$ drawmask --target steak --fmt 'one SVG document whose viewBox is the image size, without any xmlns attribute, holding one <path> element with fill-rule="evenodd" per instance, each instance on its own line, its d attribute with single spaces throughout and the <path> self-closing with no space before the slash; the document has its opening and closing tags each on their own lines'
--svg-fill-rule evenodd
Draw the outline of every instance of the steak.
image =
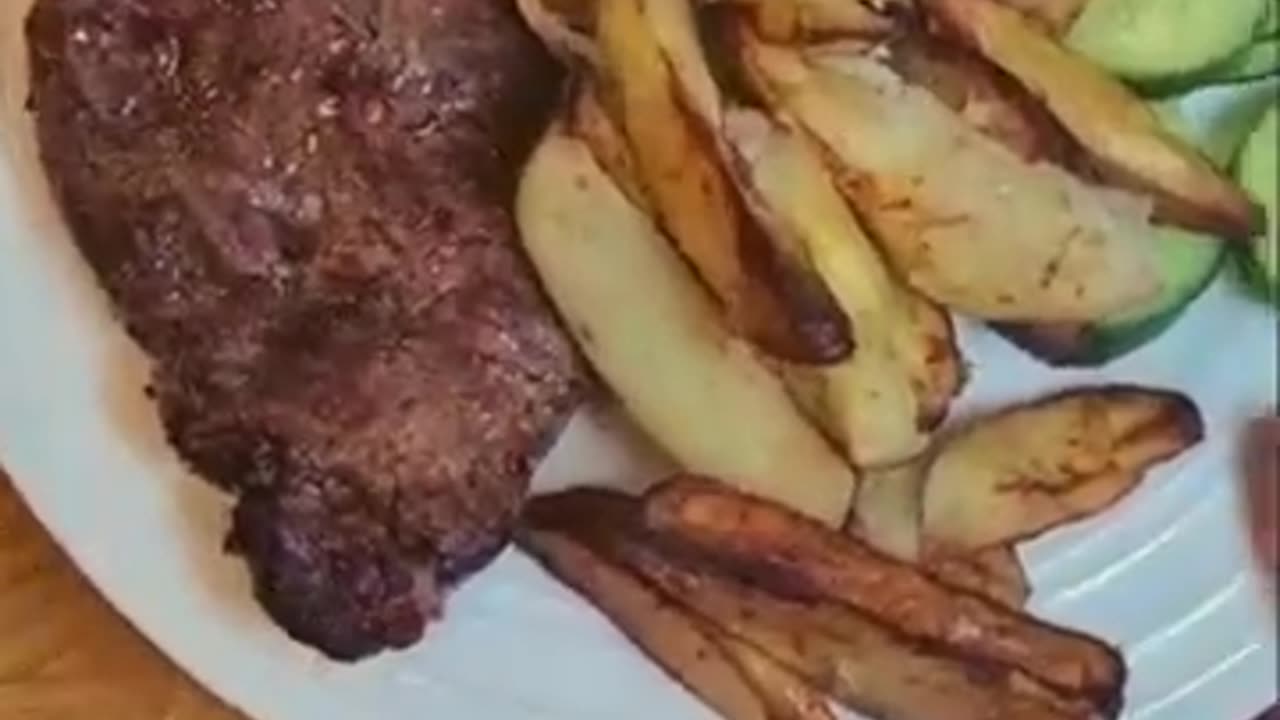
<svg viewBox="0 0 1280 720">
<path fill-rule="evenodd" d="M 510 209 L 517 173 L 557 94 L 558 70 L 505 0 L 39 0 L 28 22 L 34 111 L 43 162 L 77 244 L 112 300 L 125 327 L 154 361 L 151 392 L 173 445 L 194 470 L 236 496 L 227 546 L 246 560 L 260 603 L 292 637 L 340 660 L 416 643 L 442 609 L 447 589 L 489 562 L 506 544 L 535 465 L 560 431 L 585 385 L 582 365 L 551 314 L 516 241 Z"/>
</svg>

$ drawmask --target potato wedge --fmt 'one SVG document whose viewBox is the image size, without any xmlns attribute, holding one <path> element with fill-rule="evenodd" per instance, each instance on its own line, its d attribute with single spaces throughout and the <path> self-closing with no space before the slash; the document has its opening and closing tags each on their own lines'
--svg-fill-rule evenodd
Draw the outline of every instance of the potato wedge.
<svg viewBox="0 0 1280 720">
<path fill-rule="evenodd" d="M 972 555 L 934 558 L 926 561 L 925 570 L 946 584 L 988 597 L 1012 608 L 1024 607 L 1031 593 L 1029 580 L 1015 549 L 1010 546 L 995 546 Z"/>
<path fill-rule="evenodd" d="M 1031 593 L 1029 583 L 1015 550 L 1010 546 L 995 547 L 967 556 L 924 556 L 921 546 L 923 487 L 926 458 L 891 468 L 864 471 L 849 531 L 857 538 L 892 557 L 918 566 L 945 584 L 991 598 L 1011 607 L 1022 607 Z"/>
<path fill-rule="evenodd" d="M 972 720 L 1077 720 L 1112 716 L 1079 697 L 1058 693 L 1013 667 L 969 655 L 948 645 L 920 642 L 902 628 L 884 624 L 833 600 L 801 590 L 796 593 L 779 593 L 717 571 L 711 566 L 690 564 L 642 543 L 622 541 L 613 549 L 623 563 L 669 596 L 770 657 L 852 709 L 877 718 Z"/>
<path fill-rule="evenodd" d="M 1091 0 L 998 0 L 1003 4 L 1023 13 L 1031 21 L 1052 37 L 1062 37 L 1069 31 Z"/>
<path fill-rule="evenodd" d="M 527 507 L 518 543 L 547 569 L 592 602 L 665 669 L 706 702 L 730 720 L 761 717 L 762 711 L 768 720 L 835 720 L 823 695 L 771 658 L 707 621 L 682 609 L 676 599 L 667 599 L 616 560 L 616 553 L 607 552 L 622 537 L 640 531 L 640 504 L 637 498 L 598 488 L 579 488 L 533 499 Z"/>
<path fill-rule="evenodd" d="M 954 590 L 913 567 L 880 554 L 853 539 L 808 520 L 776 504 L 742 495 L 726 487 L 705 482 L 687 481 L 660 485 L 645 498 L 645 524 L 651 531 L 750 579 L 762 589 L 782 593 L 804 593 L 831 598 L 919 642 L 943 644 L 970 658 L 1015 667 L 1063 693 L 1088 699 L 1100 710 L 1114 709 L 1122 693 L 1126 672 L 1122 658 L 1112 648 L 1076 633 L 1036 622 L 982 596 Z"/>
<path fill-rule="evenodd" d="M 737 197 L 717 154 L 714 136 L 700 125 L 705 114 L 718 112 L 717 92 L 709 75 L 690 63 L 671 64 L 667 52 L 684 57 L 697 52 L 697 36 L 690 38 L 691 27 L 680 23 L 689 6 L 666 0 L 619 0 L 599 3 L 596 24 L 607 102 L 614 110 L 635 154 L 639 177 L 650 197 L 660 224 L 723 306 L 733 328 L 771 354 L 790 361 L 819 364 L 840 361 L 852 351 L 852 328 L 821 280 L 802 261 L 774 244 Z"/>
<path fill-rule="evenodd" d="M 837 38 L 881 39 L 893 33 L 898 24 L 893 17 L 860 0 L 716 0 L 721 4 L 737 6 L 748 12 L 755 29 L 762 37 L 774 42 L 786 43 L 807 42 Z"/>
<path fill-rule="evenodd" d="M 1152 245 L 1141 240 L 1151 234 L 1144 206 L 1135 196 L 1091 188 L 1063 170 L 1044 163 L 1030 164 L 968 124 L 925 90 L 907 85 L 894 72 L 865 57 L 845 57 L 839 64 L 810 61 L 794 50 L 764 44 L 747 37 L 740 45 L 749 74 L 779 112 L 789 115 L 823 147 L 844 191 L 897 272 L 924 295 L 964 313 L 991 320 L 1025 317 L 1044 321 L 1095 318 L 1139 304 L 1159 290 Z"/>
<path fill-rule="evenodd" d="M 716 628 L 707 620 L 707 626 L 714 629 L 716 641 L 733 661 L 757 693 L 770 713 L 770 720 L 836 720 L 826 696 L 802 678 L 754 646 Z"/>
<path fill-rule="evenodd" d="M 920 544 L 922 499 L 925 462 L 918 460 L 894 467 L 863 470 L 849 530 L 852 534 L 882 552 L 904 562 L 917 563 L 921 560 Z"/>
<path fill-rule="evenodd" d="M 636 159 L 626 138 L 614 122 L 605 106 L 597 83 L 589 78 L 578 78 L 572 90 L 566 126 L 566 133 L 586 143 L 596 161 L 614 183 L 634 206 L 652 216 L 650 198 L 640 183 Z"/>
<path fill-rule="evenodd" d="M 551 52 L 562 61 L 571 64 L 584 63 L 590 67 L 598 67 L 599 56 L 593 37 L 593 30 L 596 0 L 516 0 L 516 5 L 526 24 Z"/>
<path fill-rule="evenodd" d="M 1151 468 L 1182 453 L 1202 440 L 1203 424 L 1196 405 L 1180 394 L 1136 387 L 1113 386 L 1067 392 L 981 420 L 944 442 L 926 474 L 923 513 L 923 530 L 926 547 L 941 554 L 961 554 L 1031 538 L 1062 524 L 1101 512 L 1131 492 Z"/>
<path fill-rule="evenodd" d="M 681 606 L 661 594 L 624 567 L 617 565 L 568 533 L 550 528 L 527 528 L 519 534 L 518 544 L 556 577 L 580 594 L 603 614 L 640 649 L 674 679 L 727 720 L 779 720 L 766 705 L 737 663 L 737 659 L 722 648 L 705 622 L 688 614 Z"/>
<path fill-rule="evenodd" d="M 847 206 L 818 155 L 804 137 L 757 111 L 734 107 L 726 112 L 724 133 L 735 163 L 743 169 L 744 183 L 759 203 L 805 246 L 805 251 L 857 329 L 858 349 L 851 357 L 836 365 L 815 368 L 792 366 L 784 372 L 800 405 L 857 466 L 870 467 L 892 464 L 914 456 L 926 445 L 931 430 L 940 423 L 963 384 L 964 369 L 948 314 L 897 282 Z"/>
<path fill-rule="evenodd" d="M 518 192 L 516 212 L 524 246 L 568 329 L 602 378 L 611 386 L 638 424 L 688 470 L 725 478 L 757 494 L 773 498 L 836 527 L 843 521 L 857 486 L 856 474 L 796 410 L 783 385 L 759 360 L 751 348 L 733 337 L 725 328 L 712 301 L 644 214 L 631 205 L 595 162 L 585 144 L 564 134 L 562 127 L 553 128 L 527 167 Z"/>
<path fill-rule="evenodd" d="M 1204 156 L 1166 130 L 1151 109 L 1120 82 L 1036 29 L 1023 15 L 992 0 L 923 0 L 922 5 L 951 35 L 991 60 L 1032 92 L 1091 155 L 1096 167 L 1113 182 L 1151 193 L 1156 201 L 1156 218 L 1167 223 L 1230 238 L 1246 239 L 1258 231 L 1264 219 L 1260 208 Z"/>
<path fill-rule="evenodd" d="M 1069 170 L 1078 170 L 1080 152 L 1077 144 L 1032 95 L 984 58 L 969 49 L 924 32 L 916 31 L 901 34 L 885 46 L 884 62 L 907 83 L 927 89 L 936 98 L 988 137 L 999 142 L 1027 162 L 1047 162 Z"/>
</svg>

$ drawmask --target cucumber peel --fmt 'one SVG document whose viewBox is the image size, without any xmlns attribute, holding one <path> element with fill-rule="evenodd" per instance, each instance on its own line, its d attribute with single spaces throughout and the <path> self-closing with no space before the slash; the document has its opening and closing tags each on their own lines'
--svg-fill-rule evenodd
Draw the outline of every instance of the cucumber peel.
<svg viewBox="0 0 1280 720">
<path fill-rule="evenodd" d="M 1253 41 L 1259 28 L 1268 22 L 1270 0 L 1091 0 L 1066 37 L 1069 46 L 1114 73 L 1133 80 L 1149 81 L 1192 74 L 1225 61 Z"/>
<path fill-rule="evenodd" d="M 1093 323 L 1066 326 L 1044 325 L 997 326 L 997 330 L 1031 354 L 1054 366 L 1098 366 L 1131 352 L 1163 334 L 1212 283 L 1228 258 L 1227 244 L 1223 240 L 1171 227 L 1157 227 L 1151 240 L 1158 248 L 1157 264 L 1164 284 L 1159 295 L 1142 306 Z M 1197 146 L 1216 164 L 1225 167 L 1256 126 L 1262 113 L 1273 104 L 1280 81 L 1272 77 L 1264 81 L 1207 88 L 1152 106 L 1170 130 Z"/>
<path fill-rule="evenodd" d="M 1272 105 L 1247 141 L 1240 155 L 1236 171 L 1237 180 L 1265 207 L 1268 218 L 1266 233 L 1254 239 L 1251 251 L 1244 259 L 1245 276 L 1254 290 L 1280 308 L 1280 211 L 1280 138 L 1280 109 Z"/>
</svg>

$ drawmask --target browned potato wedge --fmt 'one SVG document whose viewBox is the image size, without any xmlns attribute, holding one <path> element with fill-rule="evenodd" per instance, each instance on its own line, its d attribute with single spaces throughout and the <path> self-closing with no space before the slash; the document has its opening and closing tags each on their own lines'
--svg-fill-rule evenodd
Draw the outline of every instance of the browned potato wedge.
<svg viewBox="0 0 1280 720">
<path fill-rule="evenodd" d="M 715 633 L 716 640 L 731 658 L 759 695 L 770 713 L 770 720 L 836 720 L 826 697 L 802 678 L 754 646 L 716 628 Z M 707 627 L 715 627 L 708 620 Z"/>
<path fill-rule="evenodd" d="M 946 584 L 994 599 L 1012 607 L 1023 607 L 1030 593 L 1029 583 L 1015 550 L 1008 546 L 991 548 L 968 556 L 924 556 L 921 549 L 921 535 L 924 473 L 928 464 L 923 459 L 891 468 L 864 471 L 857 498 L 850 531 L 858 538 L 894 558 L 917 565 Z"/>
<path fill-rule="evenodd" d="M 722 304 L 733 328 L 771 354 L 790 361 L 819 364 L 839 361 L 852 352 L 852 327 L 819 277 L 785 247 L 775 245 L 742 204 L 720 162 L 714 136 L 701 125 L 707 114 L 717 112 L 717 93 L 709 75 L 689 63 L 671 64 L 667 52 L 683 58 L 698 52 L 697 39 L 681 21 L 690 9 L 667 0 L 613 0 L 599 4 L 596 27 L 607 97 L 634 152 L 640 181 L 652 199 L 660 224 Z"/>
<path fill-rule="evenodd" d="M 518 543 L 555 576 L 579 593 L 602 613 L 639 648 L 673 678 L 727 720 L 777 720 L 738 665 L 736 658 L 723 649 L 702 620 L 692 617 L 680 606 L 658 592 L 625 568 L 615 564 L 569 533 L 556 529 L 530 527 L 521 532 Z"/>
<path fill-rule="evenodd" d="M 1058 693 L 1013 667 L 968 654 L 947 643 L 930 643 L 912 635 L 910 629 L 886 624 L 803 587 L 788 585 L 788 591 L 778 593 L 758 582 L 743 582 L 710 566 L 692 564 L 643 543 L 622 541 L 614 545 L 620 560 L 659 589 L 734 636 L 755 647 L 850 708 L 872 717 L 911 720 L 990 720 L 1077 720 L 1112 716 L 1111 712 L 1097 710 L 1082 698 Z"/>
<path fill-rule="evenodd" d="M 969 658 L 1008 665 L 1067 694 L 1086 698 L 1101 710 L 1113 708 L 1120 700 L 1126 673 L 1122 658 L 1113 649 L 1074 632 L 1041 624 L 984 597 L 954 590 L 910 565 L 895 561 L 844 535 L 810 521 L 778 505 L 737 493 L 726 487 L 706 482 L 686 481 L 659 486 L 646 499 L 645 522 L 652 532 L 749 577 L 763 589 L 773 592 L 825 596 L 846 604 L 853 610 L 921 642 L 942 644 Z"/>
<path fill-rule="evenodd" d="M 1069 30 L 1088 4 L 1089 0 L 998 0 L 1003 4 L 1021 12 L 1042 28 L 1044 32 L 1056 37 L 1061 37 Z"/>
<path fill-rule="evenodd" d="M 1203 424 L 1195 405 L 1180 394 L 1134 387 L 1114 386 L 1068 392 L 980 420 L 943 443 L 926 476 L 923 512 L 923 532 L 927 548 L 946 554 L 961 554 L 1029 538 L 1066 523 L 1101 512 L 1132 491 L 1152 467 L 1177 456 L 1203 438 Z"/>
<path fill-rule="evenodd" d="M 855 503 L 849 531 L 876 549 L 904 562 L 916 563 L 921 559 L 920 544 L 922 498 L 925 464 L 921 461 L 914 461 L 894 467 L 864 470 Z"/>
<path fill-rule="evenodd" d="M 620 190 L 624 193 L 631 204 L 651 215 L 650 199 L 640 183 L 635 157 L 627 140 L 614 122 L 603 103 L 597 83 L 588 78 L 578 78 L 573 92 L 566 123 L 566 133 L 586 143 L 596 161 Z"/>
<path fill-rule="evenodd" d="M 619 538 L 640 530 L 640 504 L 636 498 L 605 489 L 580 488 L 534 499 L 528 505 L 518 543 L 550 571 L 593 603 L 656 661 L 711 706 L 732 720 L 761 717 L 762 711 L 768 720 L 834 720 L 825 697 L 804 681 L 755 648 L 726 633 L 713 624 L 682 610 L 677 602 L 665 599 L 653 588 L 622 565 L 610 551 Z"/>
<path fill-rule="evenodd" d="M 1078 146 L 1036 99 L 1016 82 L 972 50 L 923 32 L 906 32 L 885 46 L 883 61 L 907 82 L 928 89 L 935 97 L 985 135 L 1001 143 L 1027 162 L 1047 161 L 1067 169 L 1076 169 L 1080 152 Z"/>
<path fill-rule="evenodd" d="M 729 479 L 756 494 L 770 496 L 836 527 L 843 522 L 857 486 L 856 473 L 797 411 L 781 381 L 760 361 L 753 349 L 729 334 L 713 302 L 646 215 L 632 205 L 596 163 L 586 145 L 554 127 L 528 164 L 517 195 L 516 214 L 525 248 L 551 298 L 582 351 L 639 425 L 685 469 Z"/>
<path fill-rule="evenodd" d="M 1166 130 L 1149 106 L 1114 78 L 1035 28 L 1023 15 L 992 0 L 923 0 L 922 5 L 949 33 L 987 57 L 1032 92 L 1091 155 L 1098 168 L 1114 182 L 1152 193 L 1157 203 L 1158 220 L 1215 235 L 1244 239 L 1262 231 L 1264 217 L 1261 208 L 1196 150 Z"/>
<path fill-rule="evenodd" d="M 890 274 L 879 253 L 845 203 L 818 154 L 802 136 L 757 111 L 738 108 L 726 111 L 724 132 L 736 165 L 742 168 L 743 183 L 758 203 L 804 246 L 806 253 L 858 330 L 858 351 L 840 364 L 815 368 L 792 366 L 784 372 L 802 409 L 840 446 L 857 466 L 872 467 L 896 463 L 920 453 L 963 383 L 964 368 L 948 315 L 901 284 Z"/>
<path fill-rule="evenodd" d="M 859 0 L 716 0 L 722 4 L 739 6 L 747 11 L 757 32 L 766 39 L 777 42 L 796 42 L 848 37 L 878 39 L 890 35 L 898 25 L 892 17 Z"/>
<path fill-rule="evenodd" d="M 1103 317 L 1118 308 L 1128 309 L 1159 291 L 1154 240 L 1142 201 L 1135 196 L 1093 188 L 1065 171 L 1045 163 L 1028 163 L 972 126 L 923 89 L 909 85 L 888 68 L 864 56 L 807 58 L 795 50 L 760 43 L 747 36 L 740 45 L 753 84 L 763 88 L 773 106 L 799 124 L 823 147 L 845 193 L 880 244 L 894 269 L 920 292 L 945 305 L 979 318 L 1028 317 L 1044 321 Z"/>
<path fill-rule="evenodd" d="M 598 0 L 516 0 L 516 5 L 528 26 L 558 58 L 572 64 L 582 62 L 593 67 L 599 65 L 599 56 L 592 36 L 596 4 Z"/>
<path fill-rule="evenodd" d="M 997 546 L 966 556 L 942 557 L 926 561 L 925 569 L 946 584 L 988 597 L 1013 608 L 1022 608 L 1031 594 L 1029 581 L 1015 549 L 1010 546 Z"/>
</svg>

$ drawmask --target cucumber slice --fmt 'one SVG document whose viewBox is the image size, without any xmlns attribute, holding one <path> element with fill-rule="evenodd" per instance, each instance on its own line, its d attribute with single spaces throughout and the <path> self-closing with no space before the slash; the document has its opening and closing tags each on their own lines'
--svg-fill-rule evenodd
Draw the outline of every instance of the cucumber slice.
<svg viewBox="0 0 1280 720">
<path fill-rule="evenodd" d="M 1246 277 L 1258 293 L 1280 307 L 1280 204 L 1280 149 L 1277 136 L 1280 132 L 1280 110 L 1273 104 L 1251 135 L 1242 150 L 1237 168 L 1237 180 L 1265 206 L 1268 215 L 1267 232 L 1254 240 L 1252 251 L 1245 259 Z"/>
<path fill-rule="evenodd" d="M 1232 82 L 1259 78 L 1280 71 L 1280 37 L 1271 37 L 1259 40 L 1214 68 L 1206 75 L 1206 79 L 1213 82 Z"/>
<path fill-rule="evenodd" d="M 1129 353 L 1163 334 L 1212 283 L 1223 265 L 1227 256 L 1224 242 L 1172 227 L 1158 229 L 1159 265 L 1164 286 L 1159 296 L 1144 306 L 1098 323 L 1071 325 L 1031 325 L 999 326 L 998 330 L 1010 340 L 1046 363 L 1059 367 L 1091 367 L 1104 364 Z"/>
<path fill-rule="evenodd" d="M 1033 355 L 1054 366 L 1098 366 L 1129 353 L 1163 334 L 1214 281 L 1228 255 L 1225 241 L 1165 226 L 1157 230 L 1160 268 L 1164 286 L 1159 296 L 1143 306 L 1095 323 L 1072 325 L 1025 325 L 996 327 L 999 332 Z M 1255 129 L 1259 117 L 1273 103 L 1280 81 L 1273 78 L 1252 83 L 1208 88 L 1153 106 L 1169 128 L 1198 146 L 1219 165 L 1226 166 L 1244 140 Z"/>
<path fill-rule="evenodd" d="M 1136 80 L 1150 80 L 1194 73 L 1226 59 L 1247 45 L 1256 37 L 1255 32 L 1266 19 L 1270 0 L 1092 0 L 1067 35 L 1068 45 L 1116 74 Z"/>
</svg>

